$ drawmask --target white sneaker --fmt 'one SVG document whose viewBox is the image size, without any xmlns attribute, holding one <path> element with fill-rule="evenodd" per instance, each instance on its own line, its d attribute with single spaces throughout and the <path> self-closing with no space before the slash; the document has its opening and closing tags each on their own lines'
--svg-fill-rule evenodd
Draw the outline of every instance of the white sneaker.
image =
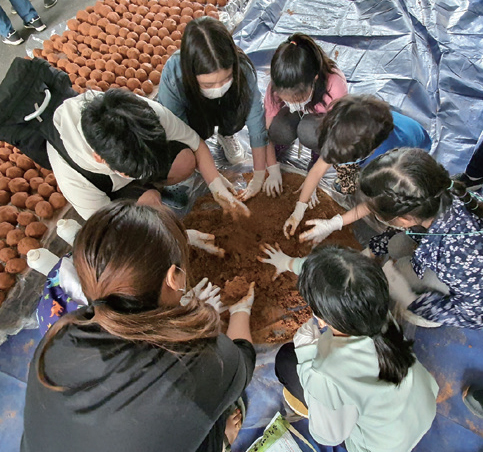
<svg viewBox="0 0 483 452">
<path fill-rule="evenodd" d="M 225 156 L 229 163 L 233 165 L 241 162 L 246 159 L 245 153 L 240 144 L 238 140 L 233 136 L 222 136 L 218 133 L 217 138 L 218 143 L 222 146 Z"/>
</svg>

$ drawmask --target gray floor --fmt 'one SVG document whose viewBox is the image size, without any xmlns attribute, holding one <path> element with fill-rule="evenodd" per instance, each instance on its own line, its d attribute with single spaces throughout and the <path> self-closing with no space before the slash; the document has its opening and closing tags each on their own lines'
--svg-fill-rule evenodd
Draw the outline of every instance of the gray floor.
<svg viewBox="0 0 483 452">
<path fill-rule="evenodd" d="M 43 0 L 30 0 L 37 11 L 42 20 L 49 28 L 42 33 L 48 33 L 56 25 L 67 20 L 75 15 L 77 11 L 91 5 L 95 5 L 95 0 L 59 0 L 55 6 L 49 9 L 45 9 L 43 5 Z M 26 50 L 26 43 L 17 46 L 13 46 L 4 44 L 0 41 L 0 79 L 2 81 L 13 59 L 18 56 L 23 57 L 27 55 Z M 11 5 L 9 1 L 5 0 L 0 0 L 0 5 L 6 12 L 16 29 L 26 41 L 31 34 L 36 34 L 35 30 L 28 30 L 23 27 L 23 23 L 17 14 L 11 15 Z"/>
</svg>

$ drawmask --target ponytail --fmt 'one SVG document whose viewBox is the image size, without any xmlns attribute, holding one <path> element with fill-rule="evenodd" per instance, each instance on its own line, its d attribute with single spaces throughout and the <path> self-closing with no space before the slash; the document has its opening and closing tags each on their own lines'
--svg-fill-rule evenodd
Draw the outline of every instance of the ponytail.
<svg viewBox="0 0 483 452">
<path fill-rule="evenodd" d="M 295 33 L 288 37 L 277 49 L 271 61 L 271 86 L 272 94 L 277 92 L 281 93 L 288 92 L 292 95 L 299 96 L 304 94 L 313 86 L 313 92 L 311 101 L 307 104 L 307 108 L 311 111 L 315 111 L 315 106 L 320 103 L 326 107 L 328 107 L 324 97 L 327 93 L 327 84 L 329 75 L 335 73 L 337 68 L 336 64 L 321 48 L 310 36 L 302 33 Z"/>
<path fill-rule="evenodd" d="M 416 359 L 413 353 L 412 348 L 414 341 L 405 339 L 402 330 L 393 320 L 389 320 L 389 323 L 378 333 L 372 337 L 377 353 L 379 365 L 379 379 L 398 385 L 402 382 L 407 375 L 410 367 L 415 363 Z"/>
</svg>

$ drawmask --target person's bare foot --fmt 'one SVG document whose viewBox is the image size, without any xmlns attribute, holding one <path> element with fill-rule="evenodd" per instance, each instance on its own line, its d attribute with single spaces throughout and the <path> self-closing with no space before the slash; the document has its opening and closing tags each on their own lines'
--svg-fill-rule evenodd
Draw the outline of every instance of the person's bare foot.
<svg viewBox="0 0 483 452">
<path fill-rule="evenodd" d="M 241 428 L 242 424 L 242 415 L 240 409 L 236 409 L 227 419 L 226 423 L 225 434 L 230 444 L 233 444 L 237 437 Z"/>
</svg>

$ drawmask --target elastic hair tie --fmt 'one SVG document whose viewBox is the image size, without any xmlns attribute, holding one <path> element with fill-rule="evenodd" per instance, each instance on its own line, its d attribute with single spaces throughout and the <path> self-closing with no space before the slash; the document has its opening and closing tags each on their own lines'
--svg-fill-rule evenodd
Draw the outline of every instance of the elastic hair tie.
<svg viewBox="0 0 483 452">
<path fill-rule="evenodd" d="M 294 41 L 290 41 L 289 45 L 290 44 L 295 44 L 293 45 L 297 46 L 297 43 Z"/>
<path fill-rule="evenodd" d="M 451 184 L 450 185 L 447 189 L 449 192 L 454 186 L 454 182 L 455 181 L 451 180 Z"/>
</svg>

